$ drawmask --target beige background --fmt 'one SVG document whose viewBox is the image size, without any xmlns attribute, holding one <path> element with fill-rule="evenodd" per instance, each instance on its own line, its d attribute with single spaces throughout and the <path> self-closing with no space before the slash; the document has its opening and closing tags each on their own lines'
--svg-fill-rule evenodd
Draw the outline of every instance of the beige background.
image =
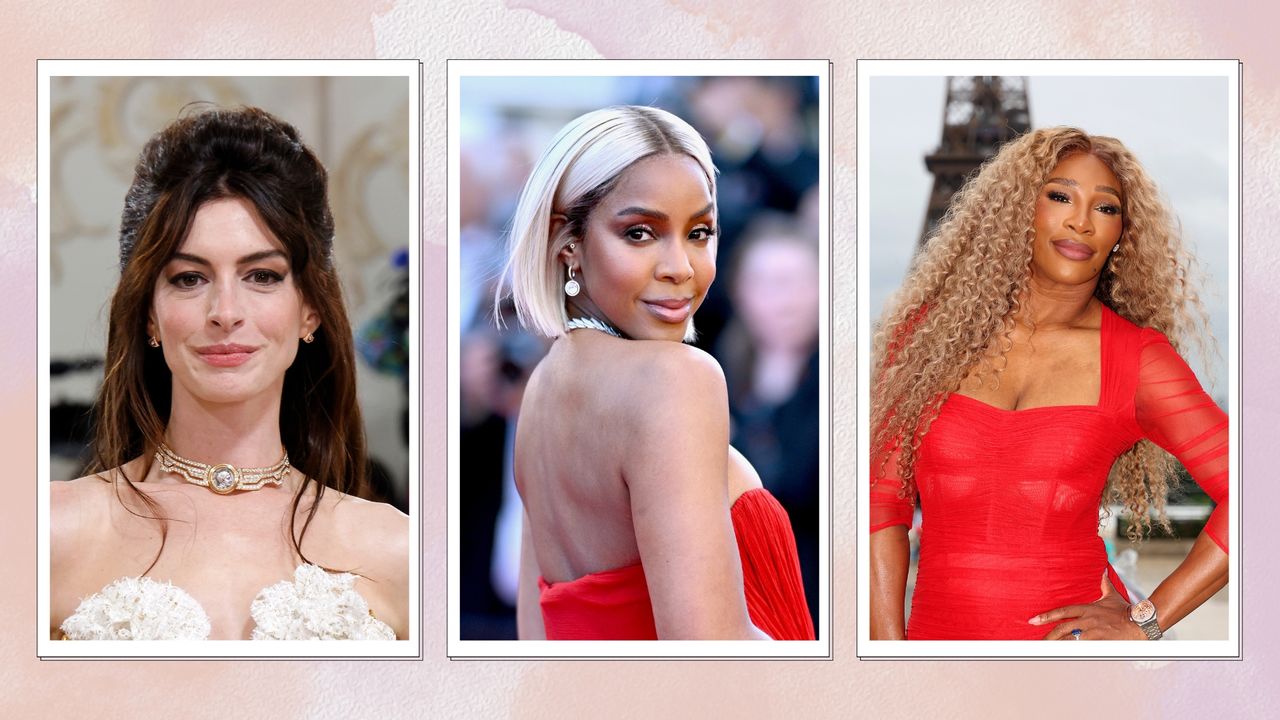
<svg viewBox="0 0 1280 720">
<path fill-rule="evenodd" d="M 384 310 L 399 289 L 388 256 L 409 243 L 409 90 L 404 78 L 378 77 L 138 77 L 59 77 L 52 80 L 50 106 L 51 221 L 50 358 L 102 357 L 106 342 L 106 320 L 111 296 L 118 278 L 118 230 L 123 203 L 140 150 L 150 137 L 182 114 L 189 103 L 259 106 L 295 126 L 329 172 L 331 206 L 335 220 L 334 254 L 353 326 L 356 330 Z M 359 395 L 372 456 L 391 472 L 398 488 L 408 483 L 408 449 L 403 438 L 402 417 L 407 401 L 402 380 L 374 370 L 362 359 L 357 362 Z M 54 377 L 50 389 L 51 402 L 92 403 L 101 370 Z M 76 478 L 79 466 L 62 455 L 52 458 L 52 479 Z"/>
<path fill-rule="evenodd" d="M 124 717 L 140 712 L 173 717 L 790 717 L 1235 717 L 1274 714 L 1280 673 L 1280 631 L 1271 611 L 1280 588 L 1274 514 L 1280 496 L 1280 446 L 1271 436 L 1280 414 L 1280 377 L 1272 370 L 1280 349 L 1280 291 L 1272 280 L 1280 270 L 1280 251 L 1272 232 L 1280 223 L 1280 56 L 1273 39 L 1274 17 L 1236 2 L 1151 1 L 1140 6 L 1091 0 L 1069 3 L 824 1 L 806 4 L 676 0 L 613 0 L 592 5 L 570 0 L 478 1 L 464 8 L 441 2 L 258 3 L 225 1 L 212 10 L 133 2 L 111 7 L 64 1 L 7 7 L 0 56 L 0 276 L 0 364 L 0 436 L 11 488 L 0 511 L 0 571 L 5 579 L 0 606 L 0 715 Z M 445 333 L 445 60 L 452 57 L 830 57 L 834 62 L 834 251 L 833 661 L 675 662 L 452 662 L 445 660 L 445 389 L 443 353 L 422 353 L 424 662 L 38 662 L 35 653 L 35 467 L 36 57 L 418 57 L 424 60 L 423 344 L 441 341 Z M 854 197 L 856 57 L 1239 57 L 1244 59 L 1244 286 L 1243 523 L 1245 662 L 859 662 L 854 655 L 855 367 Z"/>
</svg>

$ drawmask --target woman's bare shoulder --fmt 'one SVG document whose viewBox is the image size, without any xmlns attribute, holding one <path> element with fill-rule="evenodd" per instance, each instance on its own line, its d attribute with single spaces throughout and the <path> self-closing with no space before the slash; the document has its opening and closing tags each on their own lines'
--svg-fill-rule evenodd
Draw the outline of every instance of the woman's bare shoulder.
<svg viewBox="0 0 1280 720">
<path fill-rule="evenodd" d="M 718 363 L 707 353 L 691 346 L 667 342 L 641 343 L 628 362 L 639 381 L 625 385 L 626 397 L 614 398 L 614 413 L 626 408 L 622 415 L 628 419 L 629 457 L 631 461 L 665 458 L 675 444 L 689 443 L 693 445 L 720 446 L 722 454 L 727 449 L 729 422 L 728 399 L 724 375 Z"/>
<path fill-rule="evenodd" d="M 392 505 L 366 500 L 332 490 L 326 490 L 321 497 L 316 515 L 303 540 L 303 552 L 307 560 L 335 569 L 359 575 L 358 591 L 367 599 L 372 614 L 392 627 L 400 638 L 407 638 L 409 630 L 408 604 L 410 569 L 410 518 Z"/>
<path fill-rule="evenodd" d="M 723 405 L 727 419 L 727 390 L 723 371 L 711 355 L 693 346 L 667 341 L 610 340 L 606 343 L 599 343 L 585 352 L 580 350 L 554 358 L 554 369 L 540 365 L 530 382 L 525 395 L 526 403 L 548 393 L 555 395 L 562 393 L 581 402 L 580 409 L 607 427 L 618 426 L 620 432 L 633 432 L 663 417 L 672 407 L 701 418 L 704 411 L 715 415 Z M 547 382 L 537 372 L 548 371 Z"/>
<path fill-rule="evenodd" d="M 55 560 L 65 551 L 70 551 L 88 541 L 92 534 L 106 526 L 110 508 L 107 502 L 112 499 L 114 488 L 108 474 L 86 476 L 73 480 L 51 482 L 49 486 L 50 512 L 50 547 Z"/>
<path fill-rule="evenodd" d="M 65 501 L 74 498 L 79 498 L 111 492 L 115 470 L 104 473 L 87 475 L 73 480 L 57 481 L 50 481 L 50 487 L 51 497 Z"/>
<path fill-rule="evenodd" d="M 86 476 L 66 481 L 51 481 L 50 486 L 50 508 L 51 518 L 72 521 L 77 517 L 89 513 L 95 514 L 102 509 L 100 501 L 113 495 L 114 487 L 111 473 L 105 473 Z"/>
<path fill-rule="evenodd" d="M 631 341 L 632 348 L 620 356 L 617 371 L 624 372 L 640 381 L 639 394 L 646 403 L 659 403 L 670 401 L 685 403 L 693 401 L 727 399 L 726 383 L 723 371 L 718 362 L 706 352 L 693 346 L 665 341 Z"/>
<path fill-rule="evenodd" d="M 388 579 L 403 575 L 407 577 L 410 545 L 410 518 L 392 505 L 363 499 L 332 490 L 326 490 L 321 500 L 320 515 L 324 518 L 326 546 L 336 551 L 338 545 L 348 564 L 358 565 L 361 574 Z"/>
</svg>

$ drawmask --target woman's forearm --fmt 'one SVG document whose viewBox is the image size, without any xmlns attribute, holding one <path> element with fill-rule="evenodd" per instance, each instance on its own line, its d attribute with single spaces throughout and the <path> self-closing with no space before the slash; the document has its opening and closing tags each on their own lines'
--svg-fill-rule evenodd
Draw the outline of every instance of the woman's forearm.
<svg viewBox="0 0 1280 720">
<path fill-rule="evenodd" d="M 870 639 L 875 640 L 901 640 L 906 638 L 904 615 L 906 583 L 910 558 L 910 546 L 906 526 L 896 525 L 874 532 L 870 538 Z"/>
<path fill-rule="evenodd" d="M 1156 607 L 1158 623 L 1162 630 L 1167 630 L 1180 620 L 1202 604 L 1228 583 L 1228 555 L 1203 531 L 1195 542 L 1187 557 L 1150 595 L 1150 600 Z"/>
</svg>

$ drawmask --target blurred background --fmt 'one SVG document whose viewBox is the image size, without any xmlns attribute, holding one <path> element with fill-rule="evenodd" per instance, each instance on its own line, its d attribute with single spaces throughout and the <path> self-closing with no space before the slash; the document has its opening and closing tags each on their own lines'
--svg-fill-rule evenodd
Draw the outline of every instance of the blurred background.
<svg viewBox="0 0 1280 720">
<path fill-rule="evenodd" d="M 699 347 L 714 355 L 726 372 L 730 399 L 732 444 L 744 454 L 789 513 L 796 538 L 810 611 L 817 627 L 819 422 L 818 79 L 779 77 L 466 77 L 461 80 L 460 170 L 461 356 L 460 639 L 513 639 L 522 513 L 511 470 L 514 427 L 525 381 L 550 344 L 521 331 L 512 316 L 500 333 L 495 326 L 492 304 L 494 285 L 506 256 L 505 241 L 518 196 L 537 158 L 563 124 L 586 112 L 618 103 L 661 107 L 691 123 L 709 143 L 717 169 L 720 232 L 716 280 L 696 317 Z"/>
<path fill-rule="evenodd" d="M 408 245 L 413 239 L 409 213 L 409 82 L 399 77 L 60 77 L 52 79 L 50 142 L 50 383 L 51 473 L 54 481 L 80 477 L 88 460 L 89 413 L 102 377 L 109 301 L 119 276 L 118 233 L 123 201 L 144 142 L 196 103 L 259 106 L 295 126 L 329 171 L 329 198 L 336 225 L 334 252 L 356 338 L 359 394 L 374 470 L 372 495 L 408 511 L 408 329 L 411 312 L 408 290 Z"/>
<path fill-rule="evenodd" d="M 875 324 L 891 294 L 900 286 L 924 236 L 931 231 L 964 179 L 1005 142 L 1029 129 L 1065 125 L 1119 139 L 1135 154 L 1162 193 L 1180 225 L 1184 243 L 1196 259 L 1205 283 L 1202 295 L 1219 352 L 1206 362 L 1193 352 L 1186 358 L 1209 394 L 1230 414 L 1240 411 L 1230 403 L 1226 360 L 1228 353 L 1229 206 L 1227 81 L 1220 77 L 977 77 L 873 77 L 870 81 L 870 178 L 864 190 L 871 198 L 870 316 Z M 1130 589 L 1145 597 L 1182 561 L 1214 505 L 1182 469 L 1182 491 L 1171 498 L 1168 513 L 1176 531 L 1172 539 L 1160 533 L 1135 546 L 1126 539 L 1127 524 L 1118 507 L 1105 508 L 1100 528 L 1113 563 Z M 1186 639 L 1225 639 L 1227 635 L 1227 594 L 1225 588 L 1165 636 Z M 909 586 L 914 583 L 917 530 L 912 530 L 913 552 Z"/>
</svg>

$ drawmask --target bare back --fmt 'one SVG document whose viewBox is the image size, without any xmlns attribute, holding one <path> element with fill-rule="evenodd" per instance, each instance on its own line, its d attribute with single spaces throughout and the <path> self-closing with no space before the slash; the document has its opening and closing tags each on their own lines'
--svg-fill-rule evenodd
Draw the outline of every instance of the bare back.
<svg viewBox="0 0 1280 720">
<path fill-rule="evenodd" d="M 532 375 L 522 402 L 515 446 L 516 479 L 526 511 L 541 576 L 554 583 L 637 563 L 641 560 L 635 529 L 628 464 L 639 451 L 650 456 L 664 452 L 663 444 L 637 449 L 636 416 L 654 403 L 680 403 L 663 389 L 657 366 L 714 361 L 693 348 L 669 342 L 620 340 L 592 332 L 579 332 L 558 339 Z M 750 464 L 724 442 L 728 456 L 725 476 L 705 479 L 721 486 L 725 499 L 724 514 L 740 494 L 761 484 Z M 676 453 L 661 460 L 676 465 L 682 459 Z"/>
</svg>

